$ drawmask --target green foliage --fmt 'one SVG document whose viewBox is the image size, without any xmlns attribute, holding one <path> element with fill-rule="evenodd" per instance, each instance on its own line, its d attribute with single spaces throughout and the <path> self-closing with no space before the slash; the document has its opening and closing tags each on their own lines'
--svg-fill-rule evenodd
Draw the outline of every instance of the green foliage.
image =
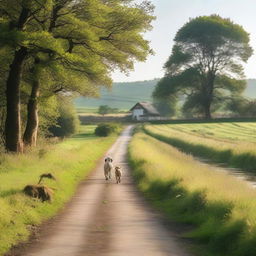
<svg viewBox="0 0 256 256">
<path fill-rule="evenodd" d="M 0 13 L 0 39 L 1 43 L 0 50 L 8 48 L 10 52 L 10 62 L 12 62 L 14 55 L 21 47 L 26 50 L 26 59 L 21 72 L 24 85 L 31 89 L 30 85 L 35 81 L 39 84 L 41 95 L 48 94 L 48 98 L 57 93 L 75 92 L 87 97 L 98 96 L 99 87 L 110 87 L 112 82 L 110 72 L 117 69 L 127 72 L 132 69 L 134 61 L 144 61 L 148 55 L 152 53 L 148 41 L 144 39 L 144 33 L 151 28 L 151 22 L 155 19 L 152 15 L 154 9 L 150 1 L 145 1 L 141 4 L 136 4 L 131 1 L 123 1 L 79 0 L 74 2 L 73 0 L 61 1 L 41 0 L 37 1 L 27 0 L 1 0 Z M 6 77 L 10 70 L 5 61 L 0 63 L 0 70 L 6 67 L 5 73 Z"/>
<path fill-rule="evenodd" d="M 173 48 L 172 53 L 165 65 L 166 73 L 165 77 L 160 81 L 154 93 L 154 97 L 165 97 L 169 95 L 181 95 L 186 96 L 183 111 L 186 112 L 189 108 L 190 112 L 189 115 L 197 114 L 202 115 L 207 118 L 211 118 L 211 113 L 223 106 L 226 100 L 242 93 L 245 88 L 242 63 L 247 61 L 252 54 L 252 50 L 249 44 L 249 35 L 241 26 L 234 23 L 228 19 L 224 19 L 217 15 L 203 16 L 192 19 L 181 28 L 177 33 L 175 39 L 175 44 Z"/>
<path fill-rule="evenodd" d="M 227 104 L 226 108 L 235 116 L 243 116 L 245 113 L 246 106 L 247 104 L 247 100 L 243 98 L 239 97 L 238 97 L 231 99 Z"/>
<path fill-rule="evenodd" d="M 58 103 L 59 117 L 58 117 L 56 125 L 50 127 L 49 130 L 52 135 L 56 137 L 62 137 L 60 138 L 69 137 L 77 132 L 79 125 L 79 121 L 73 105 L 70 100 L 64 100 L 61 98 Z"/>
<path fill-rule="evenodd" d="M 49 127 L 50 127 L 57 124 L 57 121 L 60 116 L 60 113 L 58 105 L 58 99 L 57 95 L 51 95 L 53 96 L 40 97 L 39 102 L 39 116 L 40 120 L 39 125 L 39 133 L 40 137 L 48 137 L 49 135 Z"/>
<path fill-rule="evenodd" d="M 167 97 L 164 99 L 158 98 L 154 98 L 154 105 L 158 111 L 162 116 L 169 116 L 167 117 L 175 116 L 175 115 L 177 112 L 177 105 L 178 99 L 174 95 L 170 95 L 172 96 Z"/>
<path fill-rule="evenodd" d="M 252 117 L 256 117 L 256 100 L 252 100 L 248 102 L 246 106 L 245 112 L 246 114 L 246 116 Z"/>
<path fill-rule="evenodd" d="M 240 97 L 236 97 L 229 100 L 226 107 L 226 108 L 232 113 L 230 114 L 236 117 L 256 117 L 256 101 L 254 100 L 250 100 Z"/>
<path fill-rule="evenodd" d="M 103 115 L 113 113 L 118 113 L 118 109 L 112 108 L 107 105 L 103 105 L 99 106 L 98 110 L 98 114 L 105 116 Z"/>
<path fill-rule="evenodd" d="M 113 123 L 110 123 L 106 124 L 100 124 L 96 127 L 95 131 L 95 135 L 102 137 L 105 137 L 110 136 L 110 135 L 119 133 L 121 130 L 121 126 L 118 124 Z"/>
</svg>

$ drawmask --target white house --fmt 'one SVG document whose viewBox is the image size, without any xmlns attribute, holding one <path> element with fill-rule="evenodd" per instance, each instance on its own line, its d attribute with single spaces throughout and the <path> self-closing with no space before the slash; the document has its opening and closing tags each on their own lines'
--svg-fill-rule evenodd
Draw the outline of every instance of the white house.
<svg viewBox="0 0 256 256">
<path fill-rule="evenodd" d="M 142 121 L 159 120 L 160 118 L 160 114 L 152 104 L 148 102 L 139 102 L 133 107 L 132 107 L 130 111 L 132 112 L 132 118 L 133 120 Z"/>
</svg>

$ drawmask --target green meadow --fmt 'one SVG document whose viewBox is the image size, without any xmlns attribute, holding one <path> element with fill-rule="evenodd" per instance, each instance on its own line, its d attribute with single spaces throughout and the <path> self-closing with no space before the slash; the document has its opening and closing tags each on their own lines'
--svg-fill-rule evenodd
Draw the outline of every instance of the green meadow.
<svg viewBox="0 0 256 256">
<path fill-rule="evenodd" d="M 176 147 L 185 152 L 214 162 L 224 164 L 230 167 L 239 168 L 243 170 L 254 172 L 256 171 L 256 122 L 241 123 L 237 122 L 226 122 L 224 123 L 206 123 L 172 124 L 150 125 L 145 125 L 144 129 L 146 133 L 158 139 Z"/>
<path fill-rule="evenodd" d="M 172 220 L 178 222 L 185 223 L 189 230 L 183 235 L 193 241 L 193 249 L 197 255 L 206 256 L 256 256 L 256 191 L 245 182 L 227 173 L 214 171 L 208 167 L 201 164 L 190 155 L 182 152 L 172 146 L 142 132 L 137 132 L 133 138 L 129 146 L 129 160 L 134 172 L 133 173 L 139 188 L 153 205 L 163 212 Z M 166 127 L 169 131 L 169 136 L 173 136 L 173 132 L 177 128 Z M 182 140 L 186 140 L 185 133 L 181 132 Z M 156 127 L 151 127 L 155 133 Z M 198 134 L 198 141 L 201 137 Z"/>
<path fill-rule="evenodd" d="M 24 154 L 16 155 L 8 154 L 0 155 L 0 218 L 0 256 L 6 252 L 13 246 L 20 242 L 27 240 L 33 227 L 56 214 L 73 195 L 79 182 L 86 177 L 95 166 L 97 162 L 103 155 L 115 140 L 116 136 L 101 138 L 95 136 L 94 133 L 95 126 L 81 126 L 79 134 L 71 138 L 60 142 L 48 143 L 39 146 L 36 150 Z M 24 195 L 22 191 L 26 184 L 37 184 L 40 174 L 50 172 L 56 177 L 57 181 L 45 180 L 44 183 L 55 190 L 52 203 L 47 202 L 43 203 L 36 199 L 32 199 Z"/>
</svg>

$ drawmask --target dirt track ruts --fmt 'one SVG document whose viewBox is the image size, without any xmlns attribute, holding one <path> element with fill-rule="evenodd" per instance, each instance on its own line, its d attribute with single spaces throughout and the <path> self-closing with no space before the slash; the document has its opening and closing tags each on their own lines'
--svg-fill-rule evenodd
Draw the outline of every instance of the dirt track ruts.
<svg viewBox="0 0 256 256">
<path fill-rule="evenodd" d="M 80 185 L 76 194 L 63 212 L 47 223 L 43 228 L 37 241 L 33 240 L 28 246 L 11 255 L 20 256 L 85 256 L 89 255 L 126 256 L 133 256 L 137 255 L 142 256 L 188 256 L 191 254 L 185 251 L 186 243 L 180 239 L 174 228 L 164 222 L 159 214 L 150 208 L 142 197 L 138 192 L 132 180 L 130 170 L 128 167 L 126 158 L 127 146 L 131 136 L 132 127 L 130 125 L 121 135 L 106 155 L 112 156 L 114 160 L 114 164 L 122 166 L 123 172 L 122 183 L 117 185 L 114 180 L 105 182 L 103 172 L 103 162 L 99 164 L 95 171 Z"/>
</svg>

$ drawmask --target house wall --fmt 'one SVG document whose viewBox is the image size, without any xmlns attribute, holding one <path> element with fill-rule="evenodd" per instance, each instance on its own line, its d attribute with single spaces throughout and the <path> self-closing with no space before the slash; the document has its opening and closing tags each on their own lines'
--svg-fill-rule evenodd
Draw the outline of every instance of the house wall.
<svg viewBox="0 0 256 256">
<path fill-rule="evenodd" d="M 144 110 L 142 109 L 141 109 L 137 108 L 139 109 L 134 109 L 132 112 L 132 118 L 136 120 L 141 120 L 140 117 L 141 116 L 144 114 Z"/>
<path fill-rule="evenodd" d="M 158 116 L 142 116 L 144 117 L 139 117 L 141 118 L 137 120 L 141 121 L 151 121 L 164 120 L 165 118 Z"/>
</svg>

